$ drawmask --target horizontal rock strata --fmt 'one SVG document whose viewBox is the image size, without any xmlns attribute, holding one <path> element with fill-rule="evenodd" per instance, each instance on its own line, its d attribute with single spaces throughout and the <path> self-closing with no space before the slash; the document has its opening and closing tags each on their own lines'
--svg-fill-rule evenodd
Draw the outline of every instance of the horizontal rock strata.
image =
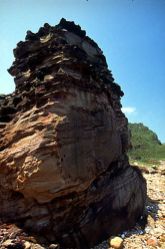
<svg viewBox="0 0 165 249">
<path fill-rule="evenodd" d="M 46 24 L 35 34 L 28 30 L 25 42 L 19 42 L 14 50 L 15 60 L 9 71 L 14 77 L 16 88 L 13 94 L 0 97 L 0 218 L 5 221 L 16 222 L 21 226 L 34 232 L 42 234 L 47 240 L 59 242 L 63 248 L 87 248 L 94 245 L 111 234 L 116 233 L 134 225 L 139 217 L 143 214 L 146 192 L 146 184 L 139 170 L 130 166 L 126 154 L 129 144 L 129 135 L 127 125 L 127 120 L 121 110 L 120 98 L 123 94 L 119 85 L 115 83 L 111 73 L 108 69 L 105 57 L 95 42 L 89 38 L 81 28 L 73 23 L 62 19 L 59 24 L 54 27 Z"/>
</svg>

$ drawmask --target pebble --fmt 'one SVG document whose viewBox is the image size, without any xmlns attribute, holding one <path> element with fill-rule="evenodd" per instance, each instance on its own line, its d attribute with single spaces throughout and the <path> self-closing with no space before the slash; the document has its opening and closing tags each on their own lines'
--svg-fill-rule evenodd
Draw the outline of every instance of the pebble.
<svg viewBox="0 0 165 249">
<path fill-rule="evenodd" d="M 159 243 L 158 242 L 157 238 L 153 237 L 149 238 L 147 241 L 147 245 L 154 247 L 157 247 Z"/>
<path fill-rule="evenodd" d="M 123 246 L 123 239 L 120 237 L 112 237 L 109 242 L 110 246 L 113 248 L 117 249 L 121 249 Z"/>
<path fill-rule="evenodd" d="M 6 247 L 10 246 L 14 244 L 13 241 L 14 240 L 9 239 L 5 241 L 4 241 L 2 245 L 5 247 Z"/>
<path fill-rule="evenodd" d="M 51 244 L 49 247 L 49 249 L 59 249 L 61 247 L 57 244 Z"/>
<path fill-rule="evenodd" d="M 162 234 L 160 237 L 160 241 L 163 242 L 165 242 L 165 234 Z"/>
<path fill-rule="evenodd" d="M 31 244 L 31 248 L 34 249 L 45 249 L 45 247 L 44 247 L 39 244 Z"/>
<path fill-rule="evenodd" d="M 25 249 L 30 249 L 31 247 L 31 243 L 27 241 L 24 243 L 24 245 Z"/>
</svg>

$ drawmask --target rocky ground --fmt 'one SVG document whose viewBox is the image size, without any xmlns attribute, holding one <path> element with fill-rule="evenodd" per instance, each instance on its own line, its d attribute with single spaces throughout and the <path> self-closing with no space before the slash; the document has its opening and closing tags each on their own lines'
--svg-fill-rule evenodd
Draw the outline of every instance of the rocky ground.
<svg viewBox="0 0 165 249">
<path fill-rule="evenodd" d="M 104 249 L 117 248 L 132 249 L 155 248 L 160 248 L 165 249 L 165 185 L 165 162 L 161 161 L 161 165 L 158 167 L 146 168 L 142 167 L 143 174 L 147 181 L 148 191 L 148 196 L 145 211 L 147 215 L 147 223 L 144 227 L 144 218 L 140 223 L 136 225 L 134 229 L 126 231 L 114 238 L 111 238 L 107 241 L 102 242 L 102 243 L 93 249 Z M 39 237 L 29 235 L 14 224 L 3 224 L 1 221 L 0 226 L 0 248 L 3 249 L 42 249 L 46 248 L 51 249 L 60 248 L 58 244 L 53 244 L 47 245 L 43 239 Z"/>
</svg>

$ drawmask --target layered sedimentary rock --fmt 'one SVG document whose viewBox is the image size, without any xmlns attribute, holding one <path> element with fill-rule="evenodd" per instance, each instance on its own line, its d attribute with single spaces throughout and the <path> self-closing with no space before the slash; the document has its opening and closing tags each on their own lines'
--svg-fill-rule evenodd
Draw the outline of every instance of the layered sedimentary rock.
<svg viewBox="0 0 165 249">
<path fill-rule="evenodd" d="M 146 184 L 139 170 L 130 166 L 126 154 L 129 144 L 129 135 L 127 125 L 127 120 L 121 110 L 120 98 L 123 94 L 119 86 L 115 83 L 111 73 L 108 69 L 106 60 L 101 50 L 94 41 L 89 38 L 81 28 L 73 23 L 62 19 L 59 24 L 54 27 L 46 24 L 35 34 L 28 30 L 25 42 L 19 42 L 14 50 L 15 60 L 9 71 L 14 77 L 16 88 L 13 94 L 6 96 L 0 96 L 0 218 L 5 221 L 13 221 L 27 229 L 41 234 L 50 241 L 58 241 L 63 247 L 87 248 L 108 236 L 119 232 L 135 224 L 138 218 L 143 214 L 146 192 Z"/>
</svg>

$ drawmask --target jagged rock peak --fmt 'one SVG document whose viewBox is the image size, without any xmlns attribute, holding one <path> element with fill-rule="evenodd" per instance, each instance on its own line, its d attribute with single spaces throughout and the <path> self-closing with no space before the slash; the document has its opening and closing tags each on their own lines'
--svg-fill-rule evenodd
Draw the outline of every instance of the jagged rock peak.
<svg viewBox="0 0 165 249">
<path fill-rule="evenodd" d="M 47 35 L 47 34 L 52 32 L 56 30 L 54 29 L 61 30 L 66 30 L 71 32 L 74 33 L 82 38 L 85 38 L 86 34 L 87 33 L 83 30 L 80 29 L 82 28 L 78 25 L 77 25 L 72 21 L 66 21 L 66 19 L 62 18 L 59 23 L 58 25 L 52 26 L 47 23 L 45 23 L 43 27 L 42 26 L 36 34 L 35 34 L 30 31 L 27 31 L 27 35 L 25 39 L 28 40 L 36 40 L 43 36 Z"/>
<path fill-rule="evenodd" d="M 16 59 L 10 69 L 8 70 L 11 75 L 15 76 L 16 89 L 21 89 L 28 86 L 40 84 L 49 79 L 49 81 L 54 81 L 55 76 L 65 74 L 73 78 L 72 85 L 75 80 L 80 87 L 93 88 L 104 91 L 107 87 L 111 88 L 111 91 L 115 91 L 120 96 L 124 95 L 119 85 L 115 83 L 112 75 L 107 66 L 106 60 L 101 50 L 95 42 L 87 36 L 85 31 L 81 30 L 80 26 L 66 20 L 62 18 L 59 24 L 53 27 L 46 23 L 36 34 L 29 31 L 27 31 L 26 40 L 25 42 L 19 42 L 16 49 L 14 49 L 14 55 Z M 83 73 L 83 80 L 85 84 L 81 83 L 82 75 Z M 70 71 L 75 70 L 74 74 Z M 47 77 L 43 76 L 50 75 Z"/>
</svg>

